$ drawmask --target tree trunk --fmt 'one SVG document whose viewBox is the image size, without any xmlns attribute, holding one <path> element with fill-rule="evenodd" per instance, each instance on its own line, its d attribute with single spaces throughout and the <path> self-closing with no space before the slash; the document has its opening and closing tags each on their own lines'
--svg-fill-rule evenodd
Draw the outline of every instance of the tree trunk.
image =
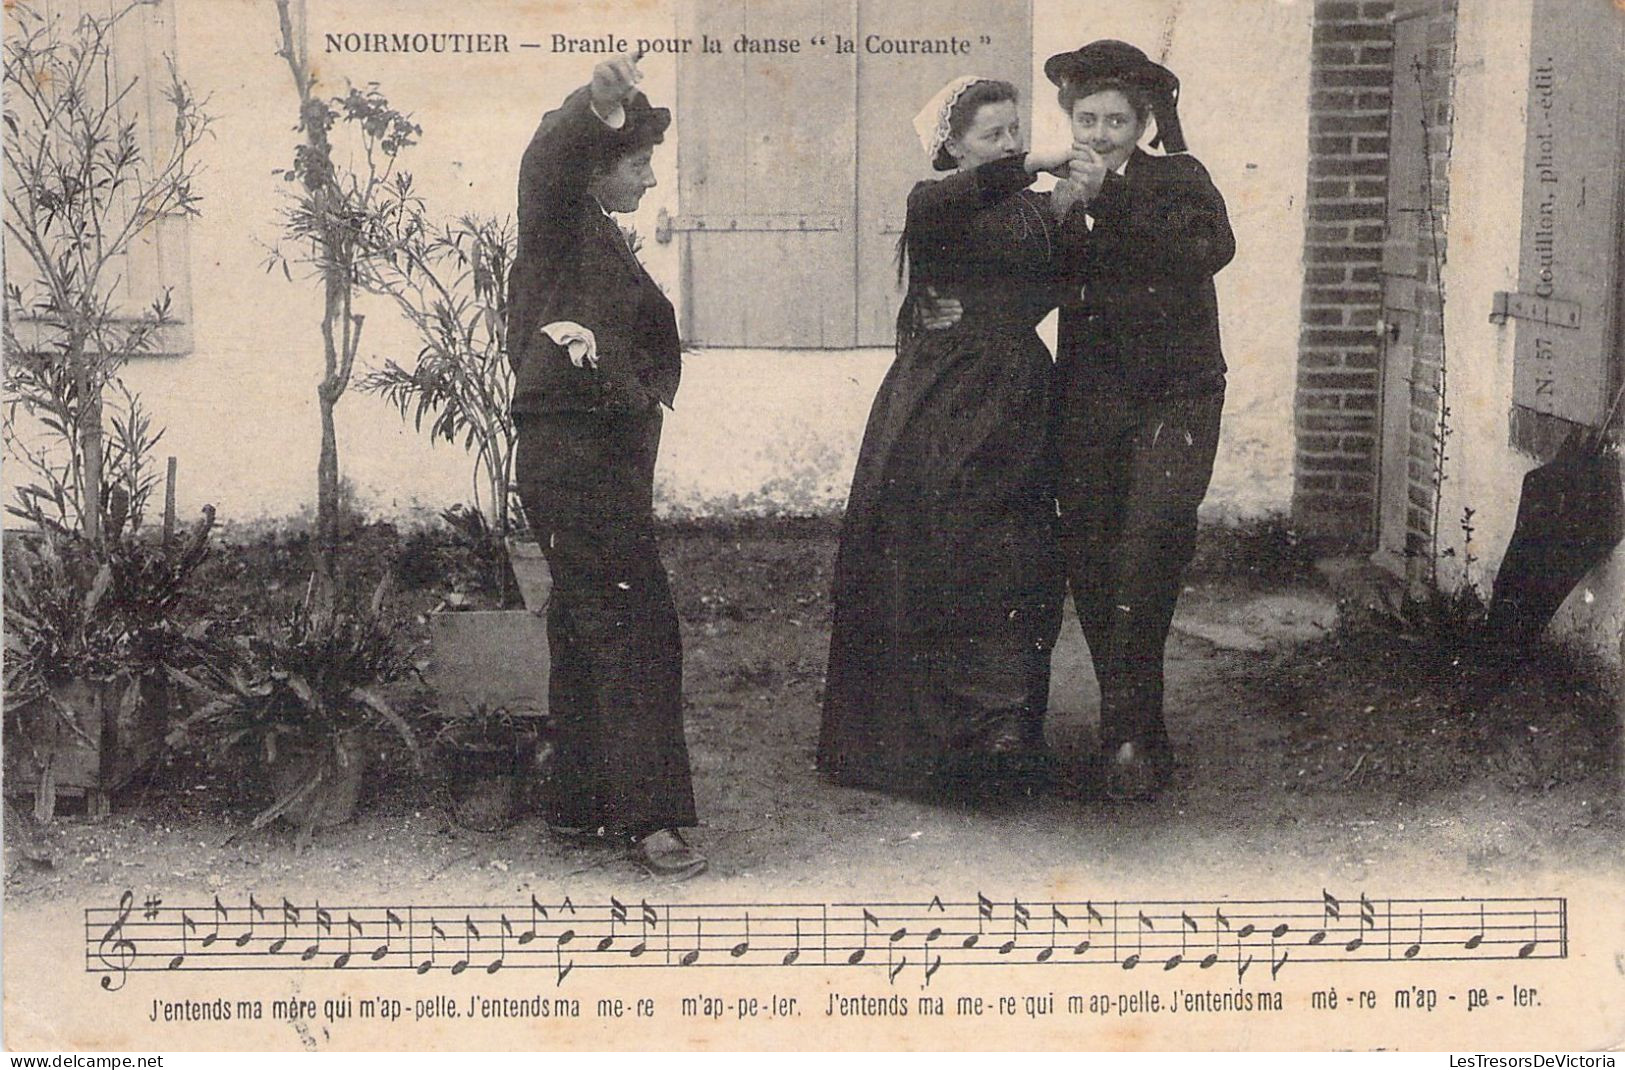
<svg viewBox="0 0 1625 1070">
<path fill-rule="evenodd" d="M 74 359 L 75 388 L 80 398 L 79 427 L 80 447 L 83 469 L 83 492 L 80 521 L 82 532 L 91 543 L 99 545 L 102 539 L 102 522 L 101 503 L 104 479 L 103 422 L 103 408 L 100 388 L 91 375 L 89 366 L 90 356 L 79 346 Z"/>
<path fill-rule="evenodd" d="M 324 382 L 317 388 L 321 422 L 321 441 L 318 465 L 318 491 L 314 546 L 316 570 L 325 582 L 330 583 L 336 576 L 335 562 L 339 539 L 339 472 L 334 411 L 335 401 L 329 383 Z"/>
</svg>

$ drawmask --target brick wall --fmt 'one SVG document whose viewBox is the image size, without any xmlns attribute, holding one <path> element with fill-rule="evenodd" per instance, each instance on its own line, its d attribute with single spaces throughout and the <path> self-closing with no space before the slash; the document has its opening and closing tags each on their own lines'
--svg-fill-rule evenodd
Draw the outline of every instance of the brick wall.
<svg viewBox="0 0 1625 1070">
<path fill-rule="evenodd" d="M 1379 337 L 1392 47 L 1392 0 L 1317 0 L 1314 15 L 1305 265 L 1296 403 L 1297 442 L 1293 510 L 1296 523 L 1304 532 L 1368 542 L 1373 531 L 1379 428 Z"/>
<path fill-rule="evenodd" d="M 1297 399 L 1294 516 L 1302 531 L 1373 545 L 1381 423 L 1383 258 L 1388 202 L 1391 84 L 1395 76 L 1420 80 L 1427 159 L 1416 238 L 1416 325 L 1408 420 L 1405 548 L 1415 563 L 1430 549 L 1440 428 L 1441 370 L 1448 366 L 1438 268 L 1444 261 L 1457 0 L 1399 0 L 1400 14 L 1424 19 L 1427 45 L 1418 70 L 1393 71 L 1395 0 L 1316 0 L 1313 43 L 1308 208 Z"/>
</svg>

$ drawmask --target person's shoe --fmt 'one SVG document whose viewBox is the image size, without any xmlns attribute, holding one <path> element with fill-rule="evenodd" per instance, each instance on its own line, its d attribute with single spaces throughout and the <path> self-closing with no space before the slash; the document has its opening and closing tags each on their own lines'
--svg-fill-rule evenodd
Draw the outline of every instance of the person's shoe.
<svg viewBox="0 0 1625 1070">
<path fill-rule="evenodd" d="M 688 844 L 676 829 L 666 829 L 649 834 L 635 843 L 631 852 L 631 857 L 653 876 L 674 880 L 687 880 L 704 872 L 708 867 L 708 860 Z"/>
<path fill-rule="evenodd" d="M 1106 758 L 1105 788 L 1107 797 L 1115 801 L 1139 801 L 1153 798 L 1166 780 L 1166 769 L 1163 763 L 1155 761 L 1144 744 L 1128 740 Z"/>
<path fill-rule="evenodd" d="M 602 827 L 594 827 L 571 825 L 559 823 L 549 820 L 546 826 L 552 835 L 569 843 L 582 844 L 599 841 L 606 838 L 606 830 Z"/>
</svg>

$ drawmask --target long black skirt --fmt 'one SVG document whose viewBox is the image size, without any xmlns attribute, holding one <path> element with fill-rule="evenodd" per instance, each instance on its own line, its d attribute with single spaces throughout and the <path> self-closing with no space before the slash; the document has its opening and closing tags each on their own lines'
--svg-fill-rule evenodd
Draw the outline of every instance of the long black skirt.
<svg viewBox="0 0 1625 1070">
<path fill-rule="evenodd" d="M 982 328 L 966 323 L 954 329 L 928 333 L 905 348 L 880 388 L 867 425 L 843 526 L 834 579 L 834 614 L 818 759 L 820 769 L 837 783 L 910 793 L 962 787 L 961 779 L 983 768 L 974 761 L 989 734 L 1018 722 L 1031 745 L 1040 746 L 1048 680 L 1047 625 L 1058 580 L 1046 438 L 1052 359 L 1029 327 Z"/>
</svg>

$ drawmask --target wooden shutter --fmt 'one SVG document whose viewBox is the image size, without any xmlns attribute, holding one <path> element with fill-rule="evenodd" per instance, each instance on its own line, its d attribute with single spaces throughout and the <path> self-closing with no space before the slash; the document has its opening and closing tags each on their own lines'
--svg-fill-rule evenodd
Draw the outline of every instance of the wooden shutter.
<svg viewBox="0 0 1625 1070">
<path fill-rule="evenodd" d="M 835 35 L 853 36 L 853 0 L 688 0 L 680 33 L 699 43 L 702 34 L 721 42 L 724 53 L 687 55 L 679 63 L 677 108 L 680 213 L 675 220 L 683 275 L 682 324 L 685 341 L 710 346 L 839 348 L 854 344 L 854 215 L 855 55 L 831 55 Z M 740 36 L 828 40 L 826 48 L 803 46 L 800 55 L 735 53 L 733 44 Z"/>
<path fill-rule="evenodd" d="M 1621 174 L 1625 159 L 1625 104 L 1622 100 L 1621 64 L 1625 61 L 1625 20 L 1617 6 L 1596 0 L 1536 0 L 1534 10 L 1518 294 L 1499 295 L 1493 314 L 1515 321 L 1514 401 L 1523 420 L 1515 420 L 1514 441 L 1531 449 L 1540 438 L 1540 423 L 1553 419 L 1594 426 L 1600 423 L 1611 394 L 1619 333 L 1616 324 L 1621 283 Z"/>
<path fill-rule="evenodd" d="M 124 101 L 126 121 L 134 121 L 141 152 L 149 167 L 166 158 L 174 143 L 173 106 L 166 97 L 169 81 L 167 60 L 176 54 L 175 0 L 152 0 L 136 6 L 119 22 L 109 42 L 114 86 L 136 83 Z M 103 286 L 110 286 L 115 309 L 130 320 L 143 316 L 163 293 L 169 292 L 171 323 L 156 340 L 155 354 L 189 353 L 193 347 L 188 218 L 178 213 L 159 217 L 133 240 L 124 254 L 111 260 L 102 273 Z M 102 20 L 130 5 L 128 0 L 32 0 L 33 10 L 58 24 L 57 38 L 65 42 L 73 39 L 79 22 L 87 14 Z M 33 278 L 30 260 L 7 236 L 6 251 L 9 278 L 20 283 Z M 32 345 L 34 334 L 26 322 L 16 325 L 23 345 Z"/>
<path fill-rule="evenodd" d="M 909 4 L 888 0 L 859 0 L 856 44 L 860 54 L 858 69 L 857 191 L 858 203 L 857 283 L 858 345 L 887 346 L 893 344 L 896 312 L 901 296 L 895 272 L 895 249 L 904 222 L 907 194 L 917 181 L 937 175 L 925 158 L 911 121 L 927 100 L 949 80 L 966 74 L 1011 81 L 1022 94 L 1023 127 L 1030 139 L 1032 107 L 1032 13 L 1030 0 L 937 0 L 928 4 Z M 869 55 L 864 44 L 871 34 L 883 39 L 958 38 L 972 42 L 967 55 Z M 1037 106 L 1057 107 L 1052 96 Z"/>
<path fill-rule="evenodd" d="M 1424 126 L 1427 117 L 1417 67 L 1426 62 L 1427 20 L 1418 7 L 1404 9 L 1395 19 L 1387 175 L 1386 225 L 1382 267 L 1381 410 L 1382 428 L 1378 504 L 1378 562 L 1400 573 L 1405 569 L 1410 507 L 1413 387 L 1425 392 L 1432 388 L 1432 382 L 1415 382 L 1417 349 L 1419 237 L 1428 209 L 1428 159 Z"/>
</svg>

